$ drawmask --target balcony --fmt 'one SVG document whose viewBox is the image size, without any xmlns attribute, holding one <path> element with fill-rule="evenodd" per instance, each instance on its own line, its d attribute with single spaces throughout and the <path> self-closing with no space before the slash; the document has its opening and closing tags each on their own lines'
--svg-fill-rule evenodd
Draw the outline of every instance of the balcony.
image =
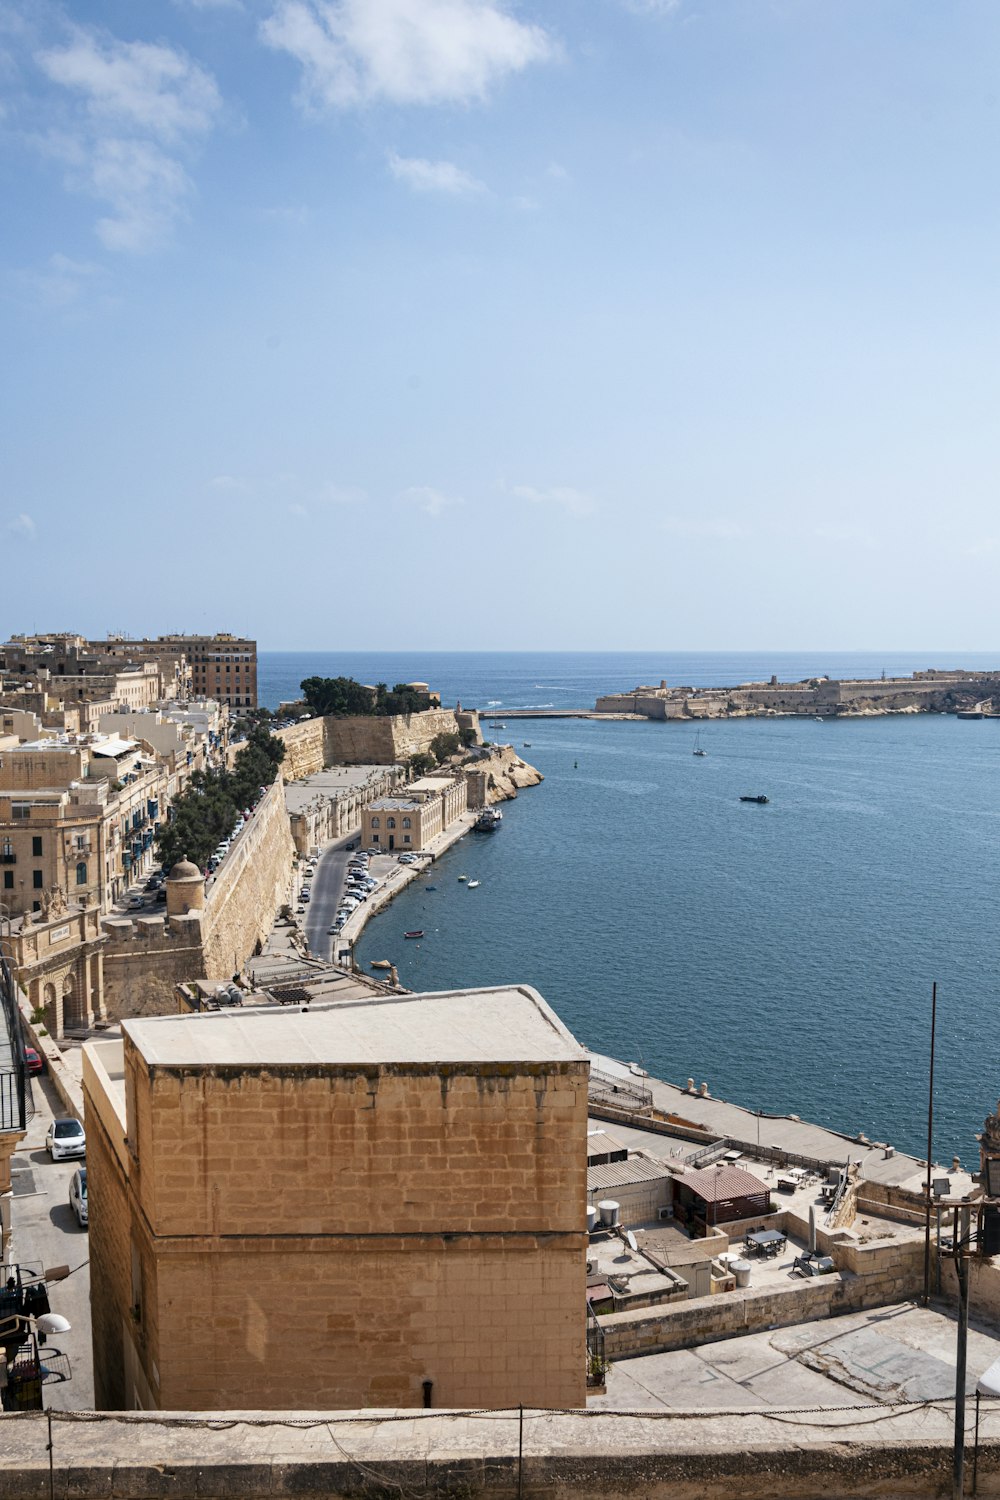
<svg viewBox="0 0 1000 1500">
<path fill-rule="evenodd" d="M 0 864 L 8 865 L 16 863 L 17 858 L 16 854 L 11 850 L 0 851 Z"/>
</svg>

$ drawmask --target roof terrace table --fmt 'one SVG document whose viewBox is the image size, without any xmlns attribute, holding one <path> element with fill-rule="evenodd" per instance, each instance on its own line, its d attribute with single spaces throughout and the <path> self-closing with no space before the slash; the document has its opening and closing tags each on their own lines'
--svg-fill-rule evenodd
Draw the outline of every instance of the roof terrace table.
<svg viewBox="0 0 1000 1500">
<path fill-rule="evenodd" d="M 764 1230 L 746 1235 L 746 1247 L 753 1253 L 768 1256 L 776 1253 L 786 1245 L 786 1236 L 777 1230 Z"/>
</svg>

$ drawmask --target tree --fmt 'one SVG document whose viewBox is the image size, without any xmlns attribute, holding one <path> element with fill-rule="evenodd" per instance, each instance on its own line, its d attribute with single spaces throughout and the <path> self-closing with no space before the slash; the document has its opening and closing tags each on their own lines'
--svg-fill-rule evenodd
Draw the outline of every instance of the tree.
<svg viewBox="0 0 1000 1500">
<path fill-rule="evenodd" d="M 409 757 L 408 764 L 409 768 L 414 778 L 425 775 L 435 767 L 436 761 L 433 756 L 423 752 L 418 752 Z"/>
<path fill-rule="evenodd" d="M 259 798 L 259 787 L 273 784 L 286 751 L 285 743 L 261 724 L 251 728 L 246 744 L 237 756 L 232 771 L 214 770 L 194 772 L 184 790 L 170 806 L 167 823 L 157 835 L 157 846 L 163 868 L 167 871 L 181 859 L 187 858 L 203 869 L 220 841 L 228 834 L 240 813 Z"/>
<path fill-rule="evenodd" d="M 475 729 L 468 725 L 459 728 L 459 735 L 461 743 L 464 748 L 470 748 L 477 743 L 477 737 Z"/>
<path fill-rule="evenodd" d="M 317 715 L 346 716 L 371 716 L 375 711 L 375 694 L 372 689 L 346 677 L 327 678 L 311 677 L 302 681 L 300 685 L 307 706 Z"/>
<path fill-rule="evenodd" d="M 458 752 L 460 745 L 460 739 L 458 733 L 452 732 L 443 732 L 435 735 L 430 744 L 430 750 L 439 763 Z"/>
</svg>

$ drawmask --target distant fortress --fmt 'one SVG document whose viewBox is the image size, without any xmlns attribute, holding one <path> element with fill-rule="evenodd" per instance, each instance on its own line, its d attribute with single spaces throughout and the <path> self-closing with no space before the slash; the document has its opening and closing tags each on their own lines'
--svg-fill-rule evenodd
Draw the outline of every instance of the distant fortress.
<svg viewBox="0 0 1000 1500">
<path fill-rule="evenodd" d="M 896 712 L 955 713 L 965 717 L 1000 717 L 1000 672 L 975 672 L 930 669 L 906 678 L 883 678 L 871 680 L 836 680 L 821 676 L 791 683 L 780 683 L 774 675 L 769 682 L 750 682 L 731 687 L 696 688 L 691 686 L 639 686 L 628 692 L 597 697 L 595 714 L 626 715 L 658 720 L 681 720 L 797 714 L 827 717 L 878 715 Z"/>
</svg>

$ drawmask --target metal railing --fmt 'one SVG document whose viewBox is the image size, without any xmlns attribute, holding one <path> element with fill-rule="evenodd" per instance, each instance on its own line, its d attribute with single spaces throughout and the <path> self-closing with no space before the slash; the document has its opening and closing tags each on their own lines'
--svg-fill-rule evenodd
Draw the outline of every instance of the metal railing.
<svg viewBox="0 0 1000 1500">
<path fill-rule="evenodd" d="M 587 1388 L 604 1386 L 607 1369 L 607 1361 L 605 1347 L 605 1335 L 589 1302 L 587 1306 L 587 1327 L 586 1332 L 587 1354 Z"/>
<path fill-rule="evenodd" d="M 627 1109 L 647 1110 L 652 1108 L 653 1100 L 652 1091 L 633 1079 L 608 1074 L 591 1066 L 588 1093 L 591 1101 L 604 1102 L 616 1108 Z"/>
<path fill-rule="evenodd" d="M 0 952 L 0 1032 L 5 1033 L 6 1048 L 2 1048 L 10 1062 L 0 1068 L 0 1131 L 23 1130 L 34 1111 L 30 1103 L 30 1091 L 26 1086 L 25 1062 L 17 997 L 17 987 L 13 972 L 6 955 Z"/>
</svg>

